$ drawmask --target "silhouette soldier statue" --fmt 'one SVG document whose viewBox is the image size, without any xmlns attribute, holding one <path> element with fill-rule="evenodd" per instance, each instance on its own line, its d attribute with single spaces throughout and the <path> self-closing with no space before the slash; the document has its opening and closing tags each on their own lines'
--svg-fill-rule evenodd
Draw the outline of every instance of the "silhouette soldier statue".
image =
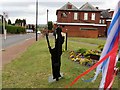
<svg viewBox="0 0 120 90">
<path fill-rule="evenodd" d="M 54 33 L 55 39 L 55 47 L 53 48 L 51 48 L 48 37 L 47 33 L 46 36 L 46 37 L 48 45 L 49 51 L 51 55 L 52 65 L 52 69 L 53 79 L 56 79 L 57 82 L 59 79 L 60 76 L 61 78 L 60 71 L 61 61 L 62 49 L 62 45 L 64 42 L 64 38 L 61 33 L 62 31 L 63 30 L 59 27 L 58 26 L 56 30 L 55 31 L 55 35 Z M 57 38 L 56 36 L 57 33 Z"/>
</svg>

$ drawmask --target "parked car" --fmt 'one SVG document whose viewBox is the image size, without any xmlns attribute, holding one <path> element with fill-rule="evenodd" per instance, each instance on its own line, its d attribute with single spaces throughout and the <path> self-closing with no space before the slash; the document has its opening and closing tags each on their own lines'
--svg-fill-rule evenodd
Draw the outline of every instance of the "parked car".
<svg viewBox="0 0 120 90">
<path fill-rule="evenodd" d="M 37 34 L 41 34 L 41 32 L 39 31 L 37 31 Z"/>
<path fill-rule="evenodd" d="M 33 30 L 31 29 L 26 29 L 26 32 L 29 33 L 33 33 Z"/>
</svg>

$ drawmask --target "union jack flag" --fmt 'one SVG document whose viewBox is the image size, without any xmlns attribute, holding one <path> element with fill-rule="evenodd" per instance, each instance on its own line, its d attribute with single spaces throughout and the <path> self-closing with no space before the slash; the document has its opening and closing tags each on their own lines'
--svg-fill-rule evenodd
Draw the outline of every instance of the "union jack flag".
<svg viewBox="0 0 120 90">
<path fill-rule="evenodd" d="M 119 32 L 120 34 L 120 0 L 119 0 L 116 8 L 113 15 L 112 21 L 109 27 L 107 35 L 108 35 L 105 46 L 104 46 L 100 59 L 101 59 L 106 56 L 109 52 L 113 50 L 113 48 L 117 47 L 114 53 L 109 56 L 105 61 L 98 65 L 97 70 L 96 68 L 96 73 L 94 77 L 93 81 L 97 78 L 98 74 L 102 71 L 102 78 L 99 88 L 104 88 L 106 90 L 106 89 L 110 89 L 112 87 L 113 79 L 114 81 L 115 67 L 118 60 L 118 56 L 117 56 L 119 48 L 120 37 Z"/>
<path fill-rule="evenodd" d="M 118 55 L 116 54 L 120 54 L 120 46 L 119 48 L 120 40 L 120 0 L 119 0 L 116 8 L 113 15 L 112 21 L 109 27 L 108 31 L 108 35 L 105 45 L 101 54 L 100 59 L 97 63 L 87 70 L 81 74 L 76 77 L 69 85 L 70 86 L 74 85 L 80 78 L 87 74 L 95 68 L 97 67 L 96 72 L 94 77 L 89 80 L 83 80 L 88 82 L 95 81 L 100 72 L 102 72 L 102 78 L 99 88 L 102 89 L 107 90 L 111 89 L 114 79 L 115 76 L 117 72 L 116 65 L 116 64 L 118 60 Z M 67 85 L 66 88 L 68 87 Z"/>
</svg>

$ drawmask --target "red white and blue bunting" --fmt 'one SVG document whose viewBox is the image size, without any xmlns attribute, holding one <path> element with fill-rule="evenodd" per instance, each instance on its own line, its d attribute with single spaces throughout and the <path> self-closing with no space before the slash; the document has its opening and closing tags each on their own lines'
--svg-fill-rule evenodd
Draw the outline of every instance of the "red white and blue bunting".
<svg viewBox="0 0 120 90">
<path fill-rule="evenodd" d="M 95 81 L 100 72 L 102 72 L 102 79 L 99 87 L 100 89 L 103 88 L 105 90 L 109 90 L 112 86 L 117 70 L 116 68 L 116 64 L 118 60 L 118 51 L 120 52 L 119 48 L 120 40 L 120 0 L 119 0 L 116 8 L 113 15 L 112 21 L 109 27 L 108 32 L 108 36 L 106 42 L 106 43 L 101 54 L 100 60 L 94 65 L 90 68 L 78 76 L 71 82 L 69 86 L 71 86 L 77 82 L 78 80 L 79 79 L 90 72 L 91 71 L 97 67 L 96 72 L 94 78 L 93 78 L 89 81 Z M 68 87 L 67 85 L 66 87 Z"/>
</svg>

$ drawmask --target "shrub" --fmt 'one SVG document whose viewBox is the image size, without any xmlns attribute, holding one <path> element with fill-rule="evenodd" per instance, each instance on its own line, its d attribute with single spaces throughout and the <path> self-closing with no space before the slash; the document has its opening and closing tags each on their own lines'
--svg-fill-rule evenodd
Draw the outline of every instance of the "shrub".
<svg viewBox="0 0 120 90">
<path fill-rule="evenodd" d="M 104 47 L 104 45 L 102 44 L 98 46 L 98 49 L 102 51 Z"/>
<path fill-rule="evenodd" d="M 80 48 L 77 52 L 83 54 L 88 50 L 84 48 Z"/>
<path fill-rule="evenodd" d="M 118 61 L 116 67 L 118 67 L 120 70 L 120 61 Z"/>
<path fill-rule="evenodd" d="M 25 28 L 19 26 L 7 25 L 6 24 L 7 33 L 16 34 L 25 33 L 26 32 Z"/>
</svg>

